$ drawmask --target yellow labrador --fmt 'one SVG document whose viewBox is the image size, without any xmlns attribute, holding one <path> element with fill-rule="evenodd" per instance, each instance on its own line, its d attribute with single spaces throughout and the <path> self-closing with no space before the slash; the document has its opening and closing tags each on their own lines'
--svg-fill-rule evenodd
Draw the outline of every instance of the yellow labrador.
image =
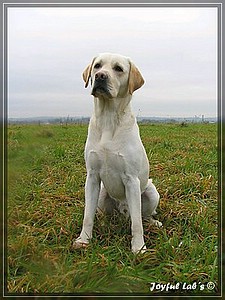
<svg viewBox="0 0 225 300">
<path fill-rule="evenodd" d="M 134 115 L 132 114 L 130 102 L 134 91 L 140 88 L 144 83 L 144 79 L 135 65 L 131 62 L 129 58 L 116 54 L 104 53 L 94 58 L 91 63 L 83 72 L 83 77 L 86 88 L 91 80 L 92 90 L 91 94 L 94 96 L 94 111 L 90 121 L 87 140 L 85 150 L 85 155 L 87 174 L 85 189 L 85 207 L 83 225 L 81 233 L 74 243 L 75 248 L 85 247 L 88 243 L 92 236 L 93 225 L 96 209 L 110 214 L 114 209 L 131 216 L 131 221 L 132 239 L 131 244 L 132 250 L 135 254 L 140 251 L 144 252 L 146 248 L 143 236 L 142 216 L 148 219 L 153 224 L 161 227 L 162 223 L 152 218 L 159 203 L 159 195 L 149 176 L 149 165 L 146 153 L 140 138 L 139 131 Z"/>
</svg>

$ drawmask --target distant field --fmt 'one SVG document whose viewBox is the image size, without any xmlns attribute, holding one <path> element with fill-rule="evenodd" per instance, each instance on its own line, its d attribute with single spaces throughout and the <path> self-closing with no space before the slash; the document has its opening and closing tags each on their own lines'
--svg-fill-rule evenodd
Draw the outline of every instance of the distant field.
<svg viewBox="0 0 225 300">
<path fill-rule="evenodd" d="M 96 216 L 92 242 L 88 248 L 77 251 L 71 251 L 71 242 L 80 232 L 82 224 L 84 205 L 84 186 L 86 174 L 83 152 L 87 133 L 87 125 L 11 125 L 8 129 L 8 264 L 7 285 L 8 293 L 59 294 L 67 293 L 78 294 L 129 294 L 134 293 L 152 295 L 172 295 L 176 294 L 215 295 L 219 288 L 217 253 L 218 242 L 217 235 L 218 225 L 217 214 L 218 210 L 217 193 L 217 124 L 190 124 L 183 126 L 176 124 L 140 125 L 141 136 L 151 165 L 150 175 L 161 195 L 161 199 L 157 217 L 163 224 L 163 228 L 157 228 L 144 223 L 145 240 L 149 251 L 143 255 L 134 256 L 130 250 L 130 221 L 119 215 L 110 218 Z M 170 287 L 167 294 L 156 289 L 150 291 L 154 283 L 177 285 L 177 289 Z M 210 286 L 209 282 L 213 282 L 216 287 Z"/>
</svg>

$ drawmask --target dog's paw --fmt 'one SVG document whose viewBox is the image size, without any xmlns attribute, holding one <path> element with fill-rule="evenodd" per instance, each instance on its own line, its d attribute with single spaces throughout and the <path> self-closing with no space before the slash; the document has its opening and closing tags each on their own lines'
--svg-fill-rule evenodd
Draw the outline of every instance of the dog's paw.
<svg viewBox="0 0 225 300">
<path fill-rule="evenodd" d="M 133 254 L 144 254 L 147 250 L 146 246 L 144 244 L 144 246 L 140 248 L 136 247 L 132 247 L 132 250 Z"/>
<path fill-rule="evenodd" d="M 83 242 L 79 236 L 73 243 L 72 245 L 72 249 L 77 249 L 86 248 L 88 246 L 88 242 Z"/>
<path fill-rule="evenodd" d="M 155 219 L 155 224 L 153 224 L 159 228 L 163 226 L 163 225 L 160 221 L 156 220 Z"/>
<path fill-rule="evenodd" d="M 163 224 L 159 221 L 153 218 L 149 218 L 151 219 L 149 221 L 150 225 L 154 225 L 158 227 L 159 228 L 163 226 Z"/>
</svg>

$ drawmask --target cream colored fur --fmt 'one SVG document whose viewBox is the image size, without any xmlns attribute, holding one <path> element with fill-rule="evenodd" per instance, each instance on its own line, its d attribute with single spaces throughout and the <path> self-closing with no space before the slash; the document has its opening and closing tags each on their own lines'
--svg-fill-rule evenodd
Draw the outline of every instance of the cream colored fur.
<svg viewBox="0 0 225 300">
<path fill-rule="evenodd" d="M 129 58 L 116 54 L 105 53 L 94 58 L 91 63 L 83 72 L 83 78 L 87 87 L 90 80 L 94 99 L 94 111 L 90 121 L 87 140 L 85 150 L 85 157 L 87 173 L 85 188 L 85 207 L 83 225 L 81 233 L 74 243 L 75 248 L 83 247 L 87 245 L 92 237 L 92 232 L 95 213 L 97 208 L 101 212 L 112 213 L 115 209 L 131 217 L 131 225 L 132 235 L 131 248 L 134 253 L 146 250 L 143 234 L 142 216 L 149 219 L 151 223 L 161 226 L 162 224 L 151 217 L 154 213 L 159 201 L 159 195 L 149 176 L 149 164 L 147 156 L 139 135 L 139 129 L 136 122 L 136 119 L 132 113 L 130 101 L 132 97 L 133 92 L 142 86 L 144 82 L 142 75 L 135 65 L 131 62 Z"/>
</svg>

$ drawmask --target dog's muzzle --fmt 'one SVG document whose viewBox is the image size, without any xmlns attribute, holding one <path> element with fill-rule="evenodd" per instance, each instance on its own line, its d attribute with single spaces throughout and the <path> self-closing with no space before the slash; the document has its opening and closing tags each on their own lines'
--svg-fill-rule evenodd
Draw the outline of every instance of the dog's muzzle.
<svg viewBox="0 0 225 300">
<path fill-rule="evenodd" d="M 94 78 L 94 82 L 91 94 L 96 97 L 107 95 L 109 97 L 111 97 L 110 90 L 109 92 L 108 85 L 108 75 L 104 72 L 100 72 L 100 71 L 96 73 Z"/>
</svg>

